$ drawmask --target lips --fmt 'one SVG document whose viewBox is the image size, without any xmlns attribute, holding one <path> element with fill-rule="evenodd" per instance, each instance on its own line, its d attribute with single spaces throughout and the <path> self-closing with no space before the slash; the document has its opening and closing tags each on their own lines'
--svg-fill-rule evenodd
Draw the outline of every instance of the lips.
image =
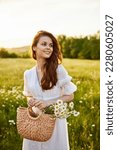
<svg viewBox="0 0 117 150">
<path fill-rule="evenodd" d="M 51 51 L 44 51 L 44 53 L 49 54 L 51 54 Z"/>
</svg>

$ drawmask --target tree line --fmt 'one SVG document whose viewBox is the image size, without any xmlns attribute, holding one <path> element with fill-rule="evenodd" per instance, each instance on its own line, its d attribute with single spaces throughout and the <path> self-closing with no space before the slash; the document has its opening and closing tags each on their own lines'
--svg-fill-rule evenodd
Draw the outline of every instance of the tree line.
<svg viewBox="0 0 117 150">
<path fill-rule="evenodd" d="M 99 30 L 96 34 L 88 36 L 82 37 L 83 36 L 77 37 L 68 37 L 65 35 L 61 35 L 57 36 L 57 39 L 60 45 L 63 55 L 64 58 L 72 58 L 89 59 L 100 59 L 100 34 Z M 4 48 L 1 48 L 0 51 L 0 58 L 28 58 L 30 57 L 29 52 L 30 51 L 26 51 L 26 52 L 22 54 L 10 53 Z"/>
<path fill-rule="evenodd" d="M 0 58 L 30 58 L 30 55 L 28 51 L 21 53 L 19 51 L 19 54 L 14 52 L 10 52 L 4 48 L 0 48 Z"/>
<path fill-rule="evenodd" d="M 62 35 L 58 36 L 58 40 L 60 44 L 63 54 L 63 57 L 66 58 L 72 58 L 89 59 L 100 59 L 100 37 L 99 30 L 96 34 L 84 37 L 67 37 L 64 35 Z"/>
</svg>

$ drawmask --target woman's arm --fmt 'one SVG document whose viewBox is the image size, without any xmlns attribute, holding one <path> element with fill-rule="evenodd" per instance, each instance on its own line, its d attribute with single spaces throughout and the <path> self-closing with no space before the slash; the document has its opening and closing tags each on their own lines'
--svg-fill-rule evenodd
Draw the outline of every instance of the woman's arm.
<svg viewBox="0 0 117 150">
<path fill-rule="evenodd" d="M 46 101 L 42 100 L 38 100 L 38 101 L 32 97 L 27 97 L 27 101 L 28 105 L 32 107 L 35 106 L 42 110 L 43 108 L 44 110 L 44 108 L 56 103 L 58 99 L 62 100 L 64 102 L 69 102 L 73 100 L 74 98 L 74 94 L 69 94 L 71 95 L 64 95 L 56 99 L 48 100 Z"/>
<path fill-rule="evenodd" d="M 37 101 L 36 99 L 31 96 L 28 96 L 27 98 L 27 102 L 28 106 L 32 106 L 30 107 L 34 106 Z"/>
<path fill-rule="evenodd" d="M 69 102 L 73 100 L 74 98 L 74 94 L 73 93 L 69 95 L 64 95 L 56 99 L 50 100 L 47 101 L 47 106 L 51 105 L 56 103 L 58 99 L 62 100 L 64 102 Z"/>
</svg>

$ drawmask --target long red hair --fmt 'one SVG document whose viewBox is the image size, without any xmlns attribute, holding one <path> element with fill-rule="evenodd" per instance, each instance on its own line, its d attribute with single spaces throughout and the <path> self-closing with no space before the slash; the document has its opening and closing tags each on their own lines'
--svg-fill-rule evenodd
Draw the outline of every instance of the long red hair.
<svg viewBox="0 0 117 150">
<path fill-rule="evenodd" d="M 34 38 L 32 44 L 31 48 L 32 50 L 32 56 L 36 61 L 36 53 L 33 49 L 33 47 L 37 46 L 37 44 L 41 36 L 46 36 L 50 37 L 53 43 L 53 50 L 52 54 L 49 58 L 45 60 L 45 63 L 42 69 L 43 75 L 42 79 L 41 80 L 41 85 L 43 90 L 47 90 L 52 88 L 56 85 L 57 81 L 57 74 L 56 70 L 58 66 L 58 63 L 59 65 L 62 61 L 62 54 L 59 43 L 58 42 L 56 38 L 50 33 L 46 31 L 40 30 L 42 31 L 37 32 L 37 33 Z"/>
</svg>

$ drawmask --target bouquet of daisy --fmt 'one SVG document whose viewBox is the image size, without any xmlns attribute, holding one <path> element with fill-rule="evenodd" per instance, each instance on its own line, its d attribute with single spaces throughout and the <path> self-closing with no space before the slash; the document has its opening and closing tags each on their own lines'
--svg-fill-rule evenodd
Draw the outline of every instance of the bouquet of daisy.
<svg viewBox="0 0 117 150">
<path fill-rule="evenodd" d="M 74 103 L 72 102 L 67 103 L 62 101 L 63 100 L 58 100 L 56 103 L 50 106 L 45 109 L 45 113 L 51 114 L 54 116 L 52 117 L 59 118 L 67 118 L 72 115 L 76 117 L 79 115 L 79 112 L 75 110 L 74 109 Z"/>
</svg>

